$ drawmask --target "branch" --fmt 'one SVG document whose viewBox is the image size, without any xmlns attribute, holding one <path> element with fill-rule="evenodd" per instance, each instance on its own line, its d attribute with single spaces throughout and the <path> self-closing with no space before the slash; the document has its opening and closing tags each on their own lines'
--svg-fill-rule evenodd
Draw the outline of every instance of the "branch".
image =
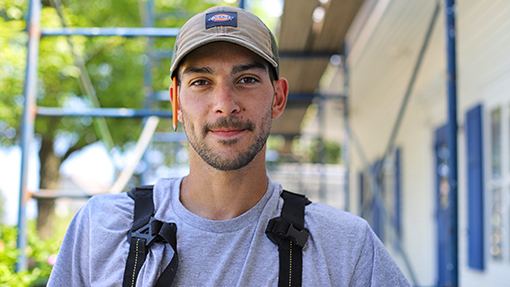
<svg viewBox="0 0 510 287">
<path fill-rule="evenodd" d="M 61 162 L 64 162 L 72 153 L 81 149 L 87 145 L 76 143 L 78 144 L 76 144 L 68 149 L 65 154 L 61 157 Z"/>
</svg>

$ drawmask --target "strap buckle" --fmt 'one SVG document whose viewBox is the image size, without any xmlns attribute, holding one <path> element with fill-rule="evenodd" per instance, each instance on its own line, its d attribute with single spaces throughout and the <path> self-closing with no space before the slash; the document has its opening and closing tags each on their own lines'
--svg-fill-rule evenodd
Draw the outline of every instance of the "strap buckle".
<svg viewBox="0 0 510 287">
<path fill-rule="evenodd" d="M 276 244 L 279 244 L 282 239 L 292 240 L 297 246 L 303 248 L 309 236 L 309 232 L 305 227 L 301 230 L 297 229 L 291 222 L 281 217 L 277 217 L 270 220 L 267 227 L 265 232 L 271 241 Z"/>
<path fill-rule="evenodd" d="M 164 223 L 158 220 L 153 217 L 151 217 L 148 223 L 133 232 L 130 230 L 128 234 L 128 240 L 130 241 L 132 237 L 137 238 L 145 239 L 145 245 L 146 247 L 150 247 L 157 240 L 159 236 L 159 233 L 163 224 Z"/>
</svg>

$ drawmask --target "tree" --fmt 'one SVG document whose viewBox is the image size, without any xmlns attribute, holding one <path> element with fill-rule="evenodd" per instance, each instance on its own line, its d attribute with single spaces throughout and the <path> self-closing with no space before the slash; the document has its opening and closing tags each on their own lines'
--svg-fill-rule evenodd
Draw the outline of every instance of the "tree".
<svg viewBox="0 0 510 287">
<path fill-rule="evenodd" d="M 150 42 L 145 38 L 103 37 L 91 37 L 73 36 L 71 40 L 76 54 L 83 59 L 101 107 L 142 108 L 144 101 L 144 66 L 148 60 L 149 42 L 157 49 L 169 50 L 173 48 L 174 39 L 156 39 Z M 20 123 L 23 106 L 23 90 L 27 37 L 25 20 L 28 8 L 28 0 L 0 0 L 0 145 L 10 145 L 19 143 Z M 41 38 L 40 47 L 37 105 L 51 107 L 92 107 L 92 103 L 80 83 L 80 70 L 76 67 L 74 58 L 66 36 Z M 102 139 L 94 124 L 95 119 L 88 117 L 76 118 L 42 117 L 36 119 L 35 130 L 40 147 L 39 153 L 40 165 L 40 189 L 58 190 L 60 165 L 74 152 L 89 144 Z M 142 27 L 143 17 L 139 10 L 146 2 L 141 0 L 65 0 L 63 4 L 62 14 L 66 25 L 73 27 Z M 164 27 L 179 27 L 192 15 L 215 4 L 221 4 L 221 1 L 176 1 L 167 0 L 155 2 L 158 18 L 155 26 Z M 115 148 L 122 149 L 126 143 L 136 141 L 141 130 L 141 121 L 134 119 L 105 119 Z M 54 199 L 38 200 L 38 229 L 41 237 L 46 238 L 51 234 L 54 214 Z M 153 90 L 166 90 L 171 83 L 169 73 L 170 59 L 159 59 L 151 69 L 152 83 L 149 88 Z M 41 21 L 42 27 L 61 27 L 61 20 L 56 9 L 54 0 L 44 0 Z M 160 109 L 170 107 L 168 103 L 159 105 Z M 159 125 L 170 129 L 171 124 Z"/>
</svg>

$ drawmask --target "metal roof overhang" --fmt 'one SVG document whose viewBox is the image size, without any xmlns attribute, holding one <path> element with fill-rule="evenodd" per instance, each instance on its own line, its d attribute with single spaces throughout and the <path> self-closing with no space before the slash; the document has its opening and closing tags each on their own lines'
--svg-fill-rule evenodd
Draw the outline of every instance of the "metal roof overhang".
<svg viewBox="0 0 510 287">
<path fill-rule="evenodd" d="M 320 80 L 333 54 L 343 54 L 343 45 L 345 36 L 355 16 L 364 0 L 329 0 L 326 4 L 316 0 L 285 0 L 279 28 L 277 35 L 280 53 L 280 75 L 289 81 L 289 97 L 286 110 L 273 124 L 272 133 L 284 135 L 290 138 L 300 133 L 302 120 L 308 107 L 311 103 Z M 323 7 L 324 15 L 321 22 L 313 22 L 313 13 L 318 7 Z"/>
</svg>

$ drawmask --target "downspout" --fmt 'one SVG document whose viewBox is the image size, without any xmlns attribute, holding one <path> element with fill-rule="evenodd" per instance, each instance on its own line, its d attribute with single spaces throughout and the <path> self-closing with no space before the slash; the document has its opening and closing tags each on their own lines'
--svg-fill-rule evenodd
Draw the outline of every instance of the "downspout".
<svg viewBox="0 0 510 287">
<path fill-rule="evenodd" d="M 449 201 L 450 225 L 448 237 L 449 241 L 447 269 L 447 280 L 448 286 L 458 286 L 458 200 L 458 185 L 457 162 L 458 153 L 457 148 L 458 142 L 457 133 L 458 129 L 457 118 L 457 102 L 456 69 L 456 40 L 455 17 L 455 5 L 454 0 L 445 0 L 446 24 L 447 73 L 447 105 L 448 113 L 447 136 L 447 144 L 450 151 L 450 156 L 448 164 L 449 168 Z"/>
</svg>

